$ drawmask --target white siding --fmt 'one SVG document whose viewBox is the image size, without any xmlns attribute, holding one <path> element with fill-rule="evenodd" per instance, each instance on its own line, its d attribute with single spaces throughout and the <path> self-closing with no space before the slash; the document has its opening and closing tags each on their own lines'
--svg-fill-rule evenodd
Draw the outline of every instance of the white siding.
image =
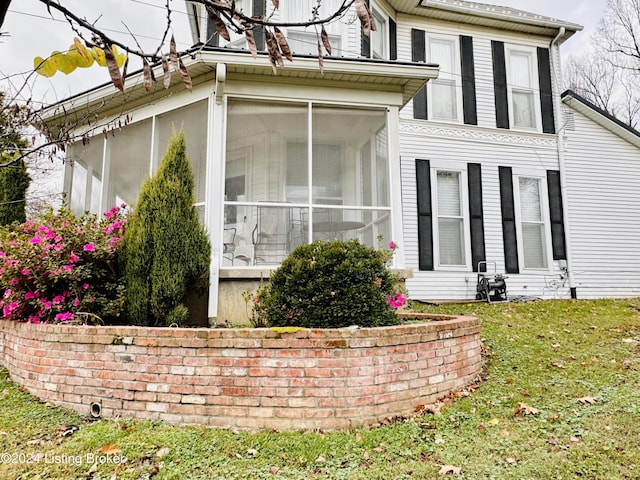
<svg viewBox="0 0 640 480">
<path fill-rule="evenodd" d="M 515 170 L 524 169 L 544 178 L 548 169 L 558 170 L 556 138 L 543 135 L 524 135 L 514 132 L 475 128 L 471 131 L 463 126 L 439 126 L 415 120 L 402 120 L 401 125 L 401 172 L 402 176 L 405 254 L 406 267 L 413 270 L 413 278 L 407 282 L 410 297 L 420 299 L 471 299 L 475 297 L 476 275 L 471 270 L 447 271 L 438 270 L 426 272 L 418 270 L 417 201 L 415 166 L 415 159 L 424 159 L 440 162 L 482 163 L 483 202 L 486 254 L 487 261 L 496 261 L 499 274 L 505 272 L 498 170 L 498 166 L 510 166 Z M 552 263 L 548 271 L 517 274 L 511 274 L 507 280 L 509 296 L 525 295 L 545 297 L 568 296 L 568 291 L 566 287 L 559 291 L 552 287 L 559 278 L 557 266 Z"/>
<path fill-rule="evenodd" d="M 611 296 L 640 296 L 640 150 L 603 127 L 574 110 L 575 130 L 567 132 L 566 159 L 568 212 L 573 258 L 573 271 L 579 299 Z"/>
<path fill-rule="evenodd" d="M 478 127 L 496 128 L 493 78 L 493 67 L 491 45 L 492 40 L 500 41 L 510 44 L 523 45 L 534 48 L 539 47 L 549 48 L 550 39 L 546 38 L 491 29 L 470 25 L 464 25 L 405 15 L 399 15 L 397 28 L 398 60 L 411 61 L 411 29 L 417 29 L 424 30 L 429 34 L 459 36 L 466 35 L 473 37 L 474 51 L 474 62 L 476 82 L 476 92 Z M 410 103 L 402 110 L 402 118 L 412 118 L 412 104 Z"/>
</svg>

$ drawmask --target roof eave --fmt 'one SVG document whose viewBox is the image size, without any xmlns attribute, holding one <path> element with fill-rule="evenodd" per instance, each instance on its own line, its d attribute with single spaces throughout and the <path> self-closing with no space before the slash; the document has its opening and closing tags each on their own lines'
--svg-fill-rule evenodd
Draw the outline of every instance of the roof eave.
<svg viewBox="0 0 640 480">
<path fill-rule="evenodd" d="M 561 94 L 562 102 L 603 127 L 637 147 L 640 148 L 640 132 L 631 127 L 612 115 L 601 109 L 583 97 L 571 90 L 567 90 Z"/>
<path fill-rule="evenodd" d="M 463 3 L 448 4 L 444 3 L 434 3 L 427 0 L 408 1 L 388 0 L 398 12 L 450 21 L 534 34 L 555 37 L 560 30 L 564 27 L 564 33 L 558 40 L 558 44 L 561 44 L 577 32 L 583 30 L 583 26 L 569 22 L 521 11 L 505 11 L 505 7 L 493 6 L 484 4 L 465 2 L 478 7 L 474 8 Z"/>
<path fill-rule="evenodd" d="M 323 58 L 323 72 L 320 71 L 317 56 L 297 56 L 292 63 L 283 68 L 277 70 L 277 75 L 283 78 L 300 78 L 301 84 L 307 79 L 319 80 L 328 79 L 343 83 L 351 88 L 357 83 L 378 85 L 391 84 L 402 91 L 402 103 L 398 106 L 403 107 L 429 80 L 437 78 L 439 69 L 437 65 L 406 62 L 327 58 Z M 144 103 L 149 98 L 156 100 L 160 96 L 175 93 L 176 89 L 183 89 L 178 72 L 173 72 L 172 84 L 176 85 L 164 93 L 161 81 L 153 85 L 152 91 L 148 93 L 144 91 L 144 79 L 141 70 L 128 75 L 124 97 L 109 83 L 94 88 L 48 107 L 42 111 L 42 118 L 48 123 L 55 123 L 69 116 L 72 112 L 97 110 L 104 114 L 108 114 L 110 110 L 123 111 L 123 103 L 129 104 Z M 226 64 L 227 72 L 238 72 L 256 77 L 267 76 L 273 77 L 273 71 L 266 54 L 259 54 L 256 60 L 247 51 L 219 49 L 199 51 L 184 57 L 183 62 L 188 69 L 195 85 L 214 79 L 213 73 L 218 63 Z M 162 78 L 162 66 L 156 66 L 154 72 L 158 78 Z M 122 97 L 122 101 L 117 101 L 118 97 Z"/>
</svg>

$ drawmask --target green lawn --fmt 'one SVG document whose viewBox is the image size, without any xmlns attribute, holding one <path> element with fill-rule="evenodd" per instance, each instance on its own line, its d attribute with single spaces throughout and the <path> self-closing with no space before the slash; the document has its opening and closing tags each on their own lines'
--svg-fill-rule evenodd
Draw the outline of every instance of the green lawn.
<svg viewBox="0 0 640 480">
<path fill-rule="evenodd" d="M 374 428 L 334 433 L 308 432 L 237 432 L 198 427 L 175 427 L 159 423 L 124 420 L 105 420 L 91 423 L 71 413 L 38 402 L 7 379 L 6 371 L 0 370 L 0 479 L 9 479 L 246 479 L 402 479 L 406 478 L 515 479 L 640 479 L 640 313 L 640 300 L 606 300 L 602 301 L 553 301 L 486 305 L 478 304 L 418 308 L 433 312 L 474 314 L 482 319 L 482 332 L 489 358 L 486 380 L 473 392 L 463 392 L 457 400 L 441 404 L 439 414 L 432 413 Z M 107 463 L 92 467 L 91 456 Z"/>
</svg>

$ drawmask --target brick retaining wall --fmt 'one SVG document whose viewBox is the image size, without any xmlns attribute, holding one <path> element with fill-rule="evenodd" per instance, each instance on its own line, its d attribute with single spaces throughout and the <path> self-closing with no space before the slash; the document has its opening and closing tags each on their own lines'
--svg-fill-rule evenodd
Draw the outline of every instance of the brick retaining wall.
<svg viewBox="0 0 640 480">
<path fill-rule="evenodd" d="M 432 403 L 439 397 L 472 381 L 481 369 L 481 350 L 478 320 L 470 317 L 449 317 L 440 321 L 381 328 L 307 330 L 282 334 L 266 329 L 202 329 L 37 325 L 0 320 L 0 364 L 9 370 L 12 379 L 40 398 L 87 415 L 92 403 L 100 403 L 102 415 L 164 420 L 171 423 L 193 423 L 224 427 L 281 429 L 337 429 L 376 422 L 386 417 L 411 413 L 418 405 Z"/>
</svg>

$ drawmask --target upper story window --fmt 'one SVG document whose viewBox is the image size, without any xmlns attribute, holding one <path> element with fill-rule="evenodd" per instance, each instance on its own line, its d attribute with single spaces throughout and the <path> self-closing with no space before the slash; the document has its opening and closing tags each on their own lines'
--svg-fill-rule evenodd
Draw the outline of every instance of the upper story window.
<svg viewBox="0 0 640 480">
<path fill-rule="evenodd" d="M 300 54 L 317 55 L 318 51 L 318 37 L 315 28 L 311 27 L 289 27 L 287 30 L 287 39 L 289 46 L 294 54 Z M 291 23 L 300 22 L 304 22 L 312 17 L 312 5 L 308 2 L 293 1 L 285 4 L 282 11 L 285 21 Z M 325 25 L 325 29 L 328 35 L 332 50 L 332 55 L 339 55 L 342 49 L 342 35 L 341 28 L 342 24 L 338 20 Z M 325 18 L 336 12 L 343 3 L 341 0 L 324 0 L 321 6 L 320 17 Z"/>
<path fill-rule="evenodd" d="M 383 14 L 380 10 L 372 6 L 371 10 L 375 20 L 377 30 L 370 32 L 371 40 L 371 58 L 382 59 L 389 59 L 387 40 L 388 42 L 388 35 L 387 16 Z"/>
<path fill-rule="evenodd" d="M 496 112 L 496 128 L 511 129 L 555 134 L 554 103 L 554 98 L 550 52 L 548 48 L 522 46 L 524 45 L 506 45 L 500 41 L 492 41 L 493 81 Z"/>
<path fill-rule="evenodd" d="M 512 109 L 511 122 L 514 128 L 522 128 L 533 129 L 537 128 L 536 97 L 535 81 L 537 74 L 533 60 L 533 52 L 520 50 L 509 49 L 509 66 L 508 71 L 510 102 Z"/>
<path fill-rule="evenodd" d="M 459 109 L 461 106 L 461 91 L 458 87 L 458 83 L 456 79 L 460 77 L 460 63 L 457 52 L 458 52 L 457 43 L 453 38 L 447 38 L 433 37 L 429 39 L 429 62 L 438 64 L 440 67 L 440 72 L 438 78 L 429 83 L 430 91 L 428 96 L 431 100 L 429 107 L 430 113 L 429 118 L 436 120 L 455 121 L 459 120 L 461 116 Z"/>
</svg>

